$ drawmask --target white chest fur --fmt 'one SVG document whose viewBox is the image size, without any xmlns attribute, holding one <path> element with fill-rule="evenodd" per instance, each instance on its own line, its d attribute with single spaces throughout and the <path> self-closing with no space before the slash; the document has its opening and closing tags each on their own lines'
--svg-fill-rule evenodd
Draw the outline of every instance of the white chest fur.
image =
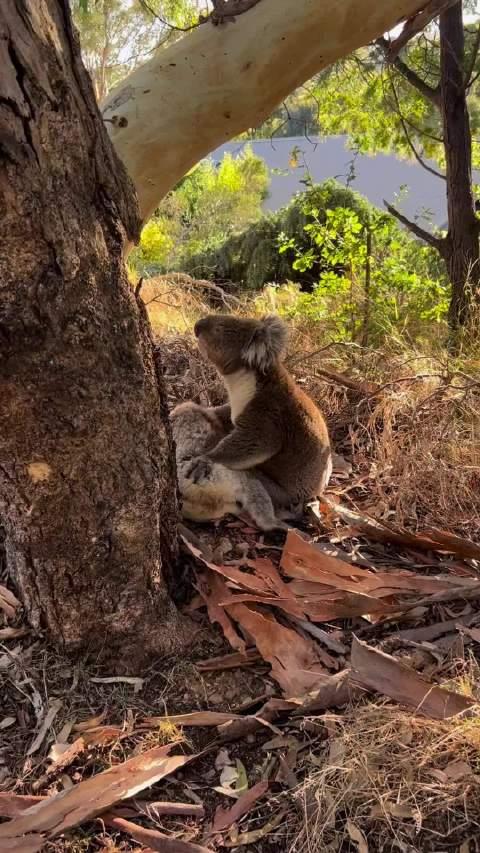
<svg viewBox="0 0 480 853">
<path fill-rule="evenodd" d="M 253 398 L 256 391 L 256 380 L 255 373 L 248 370 L 242 369 L 223 377 L 223 380 L 227 390 L 231 409 L 231 418 L 234 423 L 244 409 Z"/>
</svg>

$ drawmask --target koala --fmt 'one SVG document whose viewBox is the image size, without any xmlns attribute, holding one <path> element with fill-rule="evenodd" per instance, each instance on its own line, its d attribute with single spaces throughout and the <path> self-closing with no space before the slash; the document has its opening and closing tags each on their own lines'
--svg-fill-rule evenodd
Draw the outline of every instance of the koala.
<svg viewBox="0 0 480 853">
<path fill-rule="evenodd" d="M 332 455 L 327 425 L 320 411 L 314 403 L 296 384 L 282 363 L 286 350 L 287 328 L 278 317 L 268 316 L 261 320 L 239 318 L 226 315 L 210 315 L 196 322 L 194 329 L 200 352 L 214 364 L 223 381 L 229 398 L 229 406 L 222 407 L 222 418 L 230 416 L 233 428 L 211 448 L 190 468 L 190 477 L 204 476 L 209 464 L 220 464 L 234 471 L 253 470 L 268 491 L 277 511 L 292 509 L 298 514 L 306 501 L 320 495 L 326 487 L 332 472 Z"/>
<path fill-rule="evenodd" d="M 264 485 L 251 473 L 232 470 L 220 464 L 211 464 L 207 472 L 194 483 L 189 476 L 192 460 L 214 448 L 224 437 L 231 426 L 229 406 L 207 408 L 188 402 L 177 406 L 170 415 L 176 448 L 176 458 L 179 487 L 183 498 L 182 514 L 186 518 L 200 522 L 218 519 L 227 514 L 238 514 L 246 511 L 261 530 L 286 529 L 286 524 L 276 518 L 272 501 Z"/>
</svg>

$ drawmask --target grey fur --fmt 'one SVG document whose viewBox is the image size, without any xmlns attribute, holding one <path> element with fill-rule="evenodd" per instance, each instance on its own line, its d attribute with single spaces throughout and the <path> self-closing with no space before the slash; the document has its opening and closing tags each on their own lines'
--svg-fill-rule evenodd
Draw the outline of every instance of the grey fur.
<svg viewBox="0 0 480 853">
<path fill-rule="evenodd" d="M 251 473 L 234 471 L 220 464 L 211 462 L 203 457 L 201 470 L 194 479 L 191 475 L 192 462 L 214 447 L 226 434 L 225 423 L 226 407 L 208 409 L 189 402 L 176 406 L 171 415 L 172 428 L 176 446 L 177 475 L 182 499 L 182 513 L 185 518 L 199 522 L 218 519 L 227 514 L 238 514 L 247 512 L 261 530 L 285 529 L 286 525 L 276 518 L 272 501 L 264 485 Z"/>
<path fill-rule="evenodd" d="M 266 372 L 276 361 L 284 356 L 286 349 L 288 333 L 286 325 L 278 316 L 268 315 L 259 322 L 258 326 L 254 331 L 249 342 L 242 351 L 242 359 L 247 367 L 251 369 Z"/>
<path fill-rule="evenodd" d="M 202 462 L 190 473 L 193 478 L 198 477 L 207 462 L 220 464 L 237 472 L 253 471 L 266 478 L 264 483 L 276 508 L 292 509 L 321 494 L 327 486 L 332 470 L 330 439 L 326 422 L 316 404 L 295 382 L 282 363 L 286 340 L 286 328 L 278 317 L 268 317 L 261 321 L 227 315 L 209 315 L 196 323 L 195 332 L 201 353 L 213 363 L 224 381 L 232 411 L 233 428 L 210 450 L 205 452 Z"/>
</svg>

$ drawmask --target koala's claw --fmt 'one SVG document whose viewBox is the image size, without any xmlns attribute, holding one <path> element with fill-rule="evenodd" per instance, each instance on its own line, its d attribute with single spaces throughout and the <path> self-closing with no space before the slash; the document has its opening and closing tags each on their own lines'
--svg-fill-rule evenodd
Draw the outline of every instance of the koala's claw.
<svg viewBox="0 0 480 853">
<path fill-rule="evenodd" d="M 196 485 L 209 479 L 212 471 L 212 462 L 207 458 L 202 456 L 194 458 L 185 473 L 186 479 L 190 480 Z"/>
</svg>

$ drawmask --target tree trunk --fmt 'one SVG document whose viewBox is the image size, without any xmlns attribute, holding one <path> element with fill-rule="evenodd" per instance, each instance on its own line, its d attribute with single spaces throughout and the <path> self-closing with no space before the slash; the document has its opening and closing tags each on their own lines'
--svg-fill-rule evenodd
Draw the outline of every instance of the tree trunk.
<svg viewBox="0 0 480 853">
<path fill-rule="evenodd" d="M 134 190 L 105 132 L 71 22 L 68 0 L 2 0 L 0 11 L 0 299 L 0 514 L 5 531 L 7 564 L 25 604 L 31 623 L 69 650 L 85 647 L 108 650 L 115 661 L 121 656 L 133 670 L 145 654 L 172 649 L 179 641 L 178 619 L 169 599 L 164 577 L 173 574 L 177 552 L 176 528 L 177 512 L 171 437 L 156 373 L 147 318 L 129 284 L 121 257 L 125 241 L 137 238 L 139 222 Z"/>
<path fill-rule="evenodd" d="M 454 334 L 466 322 L 473 296 L 477 298 L 480 280 L 479 247 L 479 223 L 476 215 L 472 181 L 471 130 L 466 95 L 463 15 L 461 1 L 442 13 L 440 19 L 441 81 L 441 99 L 446 165 L 448 217 L 448 233 L 442 251 L 447 267 L 452 289 L 449 317 L 450 328 Z"/>
<path fill-rule="evenodd" d="M 142 219 L 148 219 L 164 196 L 192 166 L 218 146 L 244 130 L 258 126 L 295 88 L 338 59 L 375 39 L 426 5 L 424 0 L 294 0 L 260 0 L 258 4 L 232 22 L 216 26 L 207 22 L 168 48 L 158 50 L 150 61 L 135 71 L 110 93 L 102 109 L 110 135 L 135 184 Z"/>
</svg>

